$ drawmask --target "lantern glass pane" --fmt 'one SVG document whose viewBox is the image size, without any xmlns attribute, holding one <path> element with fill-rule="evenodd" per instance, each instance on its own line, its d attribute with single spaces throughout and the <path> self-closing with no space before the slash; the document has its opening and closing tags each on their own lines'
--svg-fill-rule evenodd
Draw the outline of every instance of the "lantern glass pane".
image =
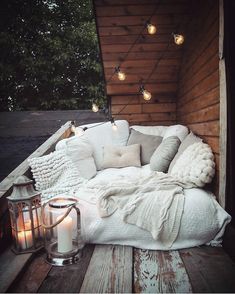
<svg viewBox="0 0 235 294">
<path fill-rule="evenodd" d="M 45 245 L 48 255 L 50 261 L 54 259 L 59 260 L 69 259 L 74 257 L 84 245 L 84 243 L 81 237 L 80 224 L 80 214 L 78 209 L 75 209 L 75 203 L 73 199 L 73 201 L 61 198 L 57 198 L 57 199 L 49 201 L 48 205 L 43 207 L 44 223 L 46 227 L 45 232 Z M 66 215 L 66 214 L 71 207 L 72 207 L 71 211 Z"/>
</svg>

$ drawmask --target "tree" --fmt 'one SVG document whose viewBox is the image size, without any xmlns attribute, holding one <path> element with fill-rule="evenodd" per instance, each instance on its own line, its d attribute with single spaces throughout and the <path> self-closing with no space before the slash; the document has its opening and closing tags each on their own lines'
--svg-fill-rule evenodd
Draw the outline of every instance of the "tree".
<svg viewBox="0 0 235 294">
<path fill-rule="evenodd" d="M 2 111 L 13 110 L 24 110 L 37 109 L 44 110 L 67 109 L 82 109 L 89 108 L 94 100 L 104 107 L 105 103 L 104 87 L 101 64 L 99 58 L 99 50 L 92 4 L 90 0 L 33 0 L 9 0 L 2 4 L 3 13 L 1 17 L 0 48 L 0 105 Z"/>
</svg>

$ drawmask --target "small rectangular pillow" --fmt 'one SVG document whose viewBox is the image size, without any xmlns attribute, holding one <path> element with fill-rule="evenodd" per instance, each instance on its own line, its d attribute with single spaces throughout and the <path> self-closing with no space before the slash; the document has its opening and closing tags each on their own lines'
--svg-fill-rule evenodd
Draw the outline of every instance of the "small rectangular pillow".
<svg viewBox="0 0 235 294">
<path fill-rule="evenodd" d="M 133 144 L 135 145 L 125 146 L 104 146 L 103 151 L 103 162 L 102 167 L 105 168 L 119 168 L 131 166 L 139 167 L 141 166 L 140 157 L 140 145 L 138 144 Z"/>
<path fill-rule="evenodd" d="M 131 131 L 131 132 L 127 145 L 138 144 L 142 145 L 141 146 L 141 164 L 143 165 L 148 164 L 150 163 L 150 159 L 152 155 L 156 149 L 160 144 L 162 141 L 162 137 L 160 136 L 147 135 L 134 130 L 133 128 Z"/>
</svg>

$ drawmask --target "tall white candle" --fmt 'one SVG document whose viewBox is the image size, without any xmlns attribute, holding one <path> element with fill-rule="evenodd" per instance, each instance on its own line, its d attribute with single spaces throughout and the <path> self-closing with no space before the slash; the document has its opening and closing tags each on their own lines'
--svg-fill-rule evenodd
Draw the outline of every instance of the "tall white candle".
<svg viewBox="0 0 235 294">
<path fill-rule="evenodd" d="M 32 247 L 33 243 L 32 232 L 31 230 L 27 231 L 24 231 L 18 232 L 18 241 L 21 248 L 22 249 L 26 249 Z"/>
<path fill-rule="evenodd" d="M 58 237 L 57 235 L 58 241 L 58 252 L 63 253 L 65 253 L 71 251 L 73 247 L 72 244 L 72 218 L 69 216 L 67 216 L 62 222 L 57 225 L 57 231 Z M 61 217 L 60 215 L 57 219 L 57 222 Z"/>
</svg>

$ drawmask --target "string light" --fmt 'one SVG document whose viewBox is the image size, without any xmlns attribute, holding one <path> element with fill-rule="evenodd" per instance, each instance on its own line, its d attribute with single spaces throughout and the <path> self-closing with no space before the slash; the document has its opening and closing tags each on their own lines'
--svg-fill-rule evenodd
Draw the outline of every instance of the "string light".
<svg viewBox="0 0 235 294">
<path fill-rule="evenodd" d="M 71 125 L 70 129 L 71 127 L 71 132 L 75 134 L 76 132 L 76 130 L 75 121 L 71 121 Z"/>
<path fill-rule="evenodd" d="M 76 127 L 75 121 L 71 121 L 71 132 L 74 133 L 75 136 L 79 136 L 79 137 L 83 135 L 84 133 L 84 129 L 80 127 Z"/>
<path fill-rule="evenodd" d="M 92 103 L 92 111 L 94 112 L 98 112 L 99 110 L 99 108 L 97 104 L 96 103 Z"/>
<path fill-rule="evenodd" d="M 126 79 L 126 74 L 122 71 L 121 71 L 119 66 L 115 68 L 115 73 L 116 71 L 119 80 L 122 81 Z"/>
<path fill-rule="evenodd" d="M 157 30 L 156 26 L 149 22 L 147 22 L 147 25 L 146 23 L 148 33 L 151 35 L 155 34 Z"/>
<path fill-rule="evenodd" d="M 144 100 L 148 101 L 149 100 L 153 97 L 152 96 L 150 92 L 145 89 L 143 85 L 141 85 L 140 88 L 140 92 L 142 93 Z"/>
<path fill-rule="evenodd" d="M 118 130 L 118 128 L 113 117 L 111 117 L 110 120 L 112 127 L 113 130 L 116 131 Z"/>
<path fill-rule="evenodd" d="M 182 45 L 184 42 L 184 36 L 180 34 L 171 33 L 173 34 L 175 44 L 180 45 Z"/>
</svg>

